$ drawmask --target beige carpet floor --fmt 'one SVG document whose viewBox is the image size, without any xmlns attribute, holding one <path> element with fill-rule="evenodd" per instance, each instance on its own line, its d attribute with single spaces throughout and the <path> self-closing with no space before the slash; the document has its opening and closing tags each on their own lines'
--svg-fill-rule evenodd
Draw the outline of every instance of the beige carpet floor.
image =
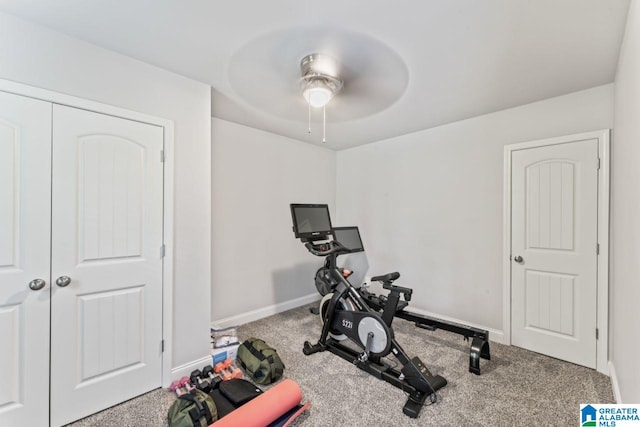
<svg viewBox="0 0 640 427">
<path fill-rule="evenodd" d="M 309 412 L 295 422 L 296 426 L 310 427 L 343 426 L 457 426 L 579 426 L 579 404 L 584 403 L 613 403 L 613 395 L 609 378 L 592 370 L 515 347 L 491 343 L 491 361 L 481 360 L 482 375 L 478 376 L 468 373 L 469 343 L 460 336 L 446 331 L 432 332 L 416 328 L 412 323 L 402 320 L 394 320 L 393 328 L 397 340 L 410 356 L 419 356 L 434 374 L 441 374 L 449 384 L 438 392 L 438 402 L 423 409 L 417 420 L 406 417 L 401 410 L 407 398 L 402 391 L 361 371 L 348 362 L 328 352 L 304 356 L 301 349 L 305 340 L 316 342 L 320 334 L 321 326 L 318 316 L 310 314 L 308 305 L 241 326 L 237 329 L 240 338 L 259 337 L 277 349 L 286 366 L 285 376 L 296 381 L 302 389 L 304 401 L 313 404 Z M 174 398 L 171 392 L 159 389 L 69 425 L 75 427 L 117 427 L 167 426 L 166 413 Z"/>
</svg>

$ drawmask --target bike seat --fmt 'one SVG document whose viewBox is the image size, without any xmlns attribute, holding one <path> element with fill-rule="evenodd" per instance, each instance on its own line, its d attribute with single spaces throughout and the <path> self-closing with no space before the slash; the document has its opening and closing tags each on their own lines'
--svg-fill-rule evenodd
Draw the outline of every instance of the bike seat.
<svg viewBox="0 0 640 427">
<path fill-rule="evenodd" d="M 400 273 L 398 272 L 393 272 L 385 275 L 377 276 L 371 278 L 372 281 L 387 282 L 391 283 L 392 282 L 396 280 L 400 277 Z"/>
</svg>

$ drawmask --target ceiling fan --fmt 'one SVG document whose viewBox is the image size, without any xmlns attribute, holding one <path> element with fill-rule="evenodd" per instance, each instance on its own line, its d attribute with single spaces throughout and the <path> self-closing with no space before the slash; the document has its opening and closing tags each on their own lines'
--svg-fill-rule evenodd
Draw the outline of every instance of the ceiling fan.
<svg viewBox="0 0 640 427">
<path fill-rule="evenodd" d="M 371 116 L 393 105 L 407 90 L 409 79 L 408 68 L 401 56 L 389 46 L 368 35 L 336 27 L 316 26 L 312 27 L 290 27 L 261 35 L 238 48 L 228 64 L 229 83 L 238 101 L 242 101 L 245 107 L 259 110 L 265 114 L 264 121 L 271 118 L 295 122 L 320 122 L 312 114 L 312 109 L 323 108 L 322 120 L 327 123 L 326 107 L 330 109 L 330 124 L 356 120 Z M 300 139 L 310 141 L 308 128 L 306 132 L 301 132 Z M 305 103 L 307 108 L 307 118 L 300 113 Z"/>
</svg>

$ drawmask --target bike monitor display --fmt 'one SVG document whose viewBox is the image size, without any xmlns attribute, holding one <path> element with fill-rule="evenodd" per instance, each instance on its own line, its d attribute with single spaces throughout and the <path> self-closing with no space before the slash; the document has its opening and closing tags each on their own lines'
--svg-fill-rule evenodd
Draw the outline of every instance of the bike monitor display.
<svg viewBox="0 0 640 427">
<path fill-rule="evenodd" d="M 363 244 L 360 235 L 358 227 L 354 226 L 352 227 L 337 227 L 333 229 L 334 239 L 341 244 L 351 252 L 359 252 L 364 251 Z"/>
<path fill-rule="evenodd" d="M 332 234 L 332 229 L 328 206 L 325 204 L 290 204 L 293 223 L 293 230 L 296 237 L 304 241 L 319 240 L 323 239 Z"/>
</svg>

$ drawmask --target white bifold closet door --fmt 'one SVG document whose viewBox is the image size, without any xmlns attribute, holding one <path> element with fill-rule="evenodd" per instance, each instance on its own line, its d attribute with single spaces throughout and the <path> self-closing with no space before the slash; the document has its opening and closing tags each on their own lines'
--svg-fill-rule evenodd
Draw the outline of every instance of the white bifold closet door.
<svg viewBox="0 0 640 427">
<path fill-rule="evenodd" d="M 50 311 L 50 245 L 51 103 L 0 92 L 0 340 L 0 426 L 19 426 L 23 425 L 46 426 L 49 421 L 49 333 Z"/>
<path fill-rule="evenodd" d="M 148 124 L 0 92 L 0 338 L 0 426 L 60 426 L 161 386 L 162 322 L 163 166 L 161 155 L 163 148 L 163 128 Z"/>
<path fill-rule="evenodd" d="M 73 108 L 55 105 L 53 111 L 52 226 L 51 393 L 51 424 L 57 426 L 77 419 L 161 386 L 162 336 L 162 268 L 163 174 L 161 156 L 163 145 L 163 128 Z"/>
</svg>

